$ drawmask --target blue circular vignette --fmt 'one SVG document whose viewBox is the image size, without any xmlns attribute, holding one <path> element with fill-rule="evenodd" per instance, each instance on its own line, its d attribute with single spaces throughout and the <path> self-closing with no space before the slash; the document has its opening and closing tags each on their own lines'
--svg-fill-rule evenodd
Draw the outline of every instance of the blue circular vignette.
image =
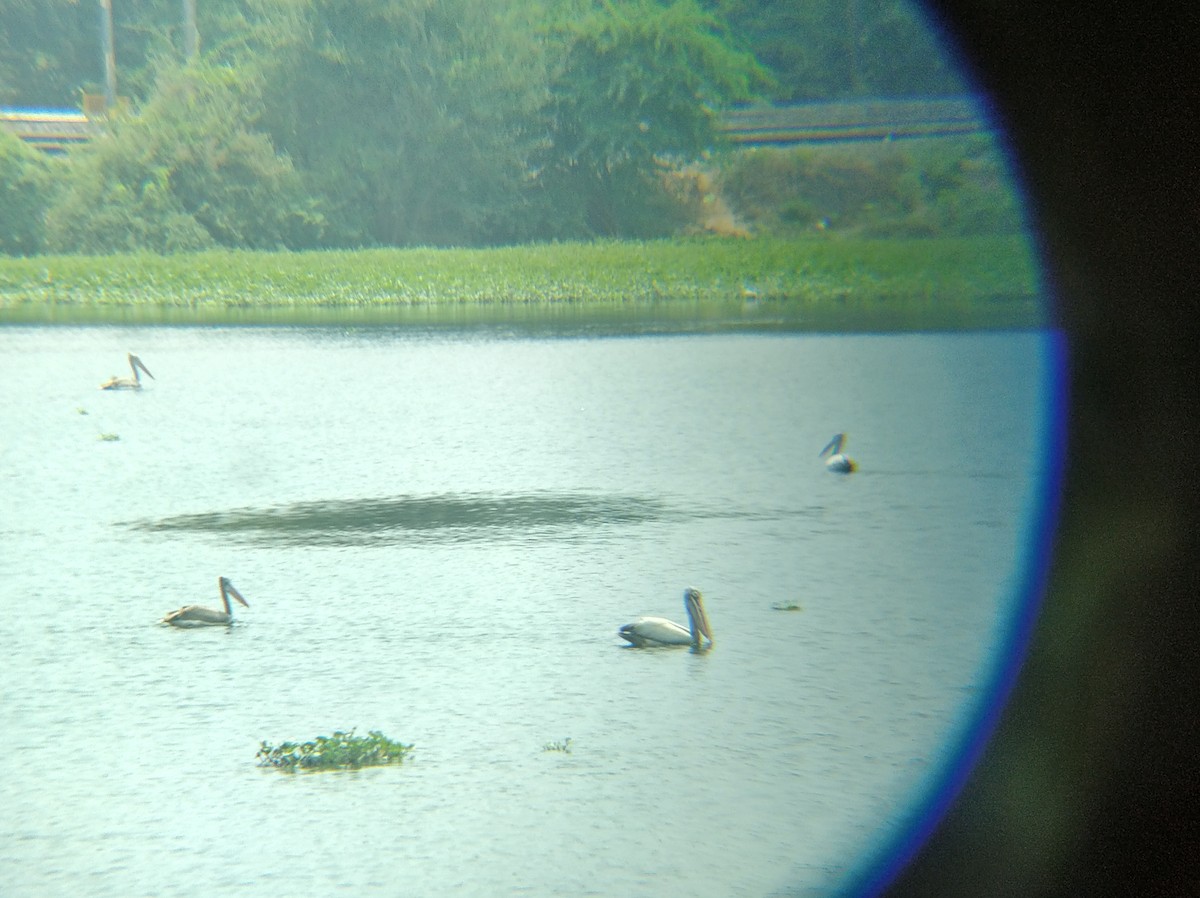
<svg viewBox="0 0 1200 898">
<path fill-rule="evenodd" d="M 923 800 L 905 818 L 896 836 L 865 861 L 856 875 L 851 876 L 843 894 L 850 896 L 876 896 L 885 890 L 923 846 L 962 789 L 997 726 L 1026 657 L 1047 586 L 1059 518 L 1066 446 L 1068 349 L 1066 335 L 1058 330 L 1047 331 L 1043 350 L 1046 375 L 1038 414 L 1042 465 L 1035 497 L 1037 507 L 1031 511 L 1023 556 L 1014 560 L 1017 568 L 1007 627 L 996 648 L 992 670 L 957 744 L 948 748 L 943 764 Z"/>
<path fill-rule="evenodd" d="M 921 850 L 964 787 L 996 729 L 1028 653 L 1048 581 L 1060 515 L 1067 433 L 1069 347 L 1065 331 L 1050 328 L 1045 334 L 1043 348 L 1044 378 L 1037 415 L 1041 464 L 1034 501 L 1037 507 L 1029 509 L 1023 556 L 1014 559 L 1013 593 L 1008 604 L 1010 615 L 996 645 L 989 677 L 965 724 L 958 743 L 947 747 L 941 767 L 932 777 L 923 798 L 902 819 L 894 837 L 885 840 L 878 850 L 867 856 L 849 876 L 842 894 L 856 898 L 880 895 Z M 1021 180 L 1021 168 L 1007 131 L 990 98 L 976 84 L 970 60 L 961 53 L 950 31 L 939 22 L 922 0 L 913 0 L 949 60 L 974 90 L 981 116 L 990 123 L 993 138 L 1002 152 L 1019 198 L 1027 229 L 1037 251 L 1043 301 L 1051 306 L 1055 302 L 1054 289 L 1027 191 Z"/>
</svg>

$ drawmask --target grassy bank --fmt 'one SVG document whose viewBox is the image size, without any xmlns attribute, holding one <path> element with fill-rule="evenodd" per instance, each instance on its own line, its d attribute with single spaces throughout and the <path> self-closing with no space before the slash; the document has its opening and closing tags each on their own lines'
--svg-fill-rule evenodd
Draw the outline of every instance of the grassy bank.
<svg viewBox="0 0 1200 898">
<path fill-rule="evenodd" d="M 349 252 L 267 253 L 220 251 L 178 255 L 54 256 L 0 259 L 0 321 L 72 323 L 107 322 L 174 323 L 462 321 L 569 312 L 615 314 L 654 311 L 673 319 L 775 321 L 781 326 L 897 329 L 927 327 L 1028 327 L 1045 323 L 1036 265 L 1027 242 L 1017 236 L 932 239 L 827 239 L 817 236 L 792 239 L 715 239 L 539 245 L 486 249 L 386 249 Z"/>
</svg>

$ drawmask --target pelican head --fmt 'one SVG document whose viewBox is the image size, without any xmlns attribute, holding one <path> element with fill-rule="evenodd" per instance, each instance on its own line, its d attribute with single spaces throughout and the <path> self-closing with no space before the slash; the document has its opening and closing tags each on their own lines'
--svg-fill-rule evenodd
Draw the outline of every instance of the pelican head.
<svg viewBox="0 0 1200 898">
<path fill-rule="evenodd" d="M 220 576 L 218 582 L 225 608 L 228 612 L 231 608 L 227 597 L 231 596 L 243 606 L 249 608 L 248 603 L 234 585 L 226 577 Z"/>
<path fill-rule="evenodd" d="M 618 635 L 636 647 L 678 646 L 689 645 L 699 648 L 702 636 L 710 647 L 713 642 L 712 630 L 705 611 L 702 595 L 699 590 L 690 587 L 685 590 L 684 597 L 685 608 L 688 618 L 688 628 L 667 619 L 656 617 L 642 617 L 620 628 Z"/>
<path fill-rule="evenodd" d="M 699 645 L 701 635 L 711 644 L 713 640 L 711 628 L 706 613 L 701 592 L 693 587 L 688 587 L 684 594 L 685 607 L 689 621 L 689 631 L 693 645 Z"/>
<path fill-rule="evenodd" d="M 128 352 L 127 358 L 135 378 L 140 381 L 139 369 L 152 379 L 154 379 L 153 375 L 138 356 Z"/>
<path fill-rule="evenodd" d="M 843 446 L 846 440 L 846 433 L 836 433 L 819 453 L 819 457 L 823 457 L 829 454 L 841 454 Z"/>
<path fill-rule="evenodd" d="M 842 450 L 847 438 L 845 433 L 836 433 L 821 451 L 818 457 L 827 457 L 825 464 L 828 470 L 835 473 L 850 473 L 857 470 L 857 464 L 854 460 L 843 454 Z"/>
</svg>

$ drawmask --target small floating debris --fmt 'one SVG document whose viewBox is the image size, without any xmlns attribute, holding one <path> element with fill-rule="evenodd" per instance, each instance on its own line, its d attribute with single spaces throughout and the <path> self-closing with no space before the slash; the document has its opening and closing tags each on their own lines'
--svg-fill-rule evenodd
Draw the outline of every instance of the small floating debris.
<svg viewBox="0 0 1200 898">
<path fill-rule="evenodd" d="M 413 745 L 406 745 L 390 740 L 378 731 L 370 731 L 366 737 L 355 736 L 353 728 L 350 732 L 336 731 L 330 736 L 318 736 L 314 740 L 302 743 L 285 742 L 276 747 L 263 740 L 256 756 L 260 767 L 271 767 L 291 772 L 299 768 L 305 770 L 358 769 L 364 767 L 400 764 L 413 749 Z"/>
<path fill-rule="evenodd" d="M 119 435 L 115 433 L 109 433 L 105 432 L 103 433 L 99 433 L 97 438 L 102 441 L 119 441 L 120 439 Z"/>
<path fill-rule="evenodd" d="M 550 742 L 545 744 L 542 749 L 543 752 L 552 752 L 571 753 L 571 747 L 572 739 L 569 737 L 560 742 Z"/>
<path fill-rule="evenodd" d="M 779 602 L 773 603 L 772 607 L 774 610 L 785 611 L 803 611 L 803 607 L 797 602 L 792 601 L 790 602 Z"/>
</svg>

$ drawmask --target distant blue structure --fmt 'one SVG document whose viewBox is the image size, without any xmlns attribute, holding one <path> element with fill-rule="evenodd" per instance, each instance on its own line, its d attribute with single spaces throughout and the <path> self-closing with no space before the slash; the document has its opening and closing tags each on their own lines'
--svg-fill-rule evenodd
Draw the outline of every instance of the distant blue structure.
<svg viewBox="0 0 1200 898">
<path fill-rule="evenodd" d="M 63 109 L 0 108 L 0 128 L 14 134 L 28 144 L 48 154 L 57 155 L 65 154 L 70 148 L 87 142 L 101 132 L 100 125 L 78 110 Z"/>
<path fill-rule="evenodd" d="M 994 131 L 994 126 L 986 114 L 986 105 L 980 97 L 967 95 L 950 97 L 866 99 L 818 102 L 789 106 L 766 106 L 731 109 L 720 113 L 719 129 L 732 144 L 745 146 L 809 144 L 939 137 Z M 0 108 L 0 126 L 46 153 L 60 154 L 101 134 L 105 105 L 102 97 L 84 94 L 84 107 L 92 116 L 76 110 Z"/>
</svg>

